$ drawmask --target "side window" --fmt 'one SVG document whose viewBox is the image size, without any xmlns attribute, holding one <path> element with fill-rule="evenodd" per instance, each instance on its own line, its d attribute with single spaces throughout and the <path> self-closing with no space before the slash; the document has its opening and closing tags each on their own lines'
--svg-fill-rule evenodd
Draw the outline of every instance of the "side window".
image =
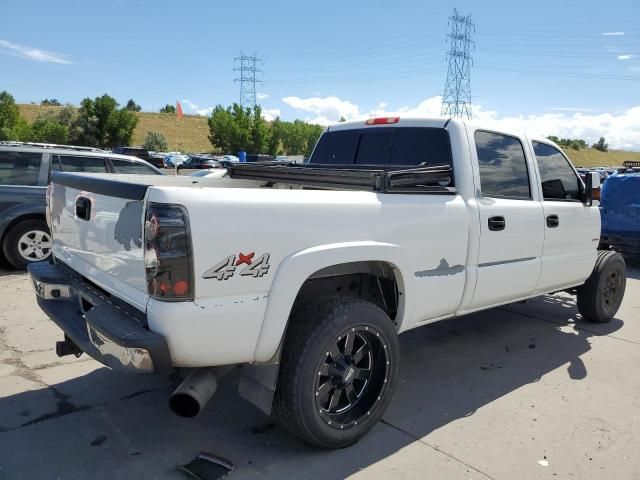
<svg viewBox="0 0 640 480">
<path fill-rule="evenodd" d="M 148 166 L 141 163 L 135 162 L 131 162 L 119 159 L 111 159 L 114 171 L 114 173 L 129 174 L 151 174 L 155 175 L 159 173 Z"/>
<path fill-rule="evenodd" d="M 36 186 L 38 183 L 42 154 L 37 153 L 6 151 L 0 151 L 0 185 Z"/>
<path fill-rule="evenodd" d="M 543 197 L 546 200 L 580 200 L 581 196 L 581 187 L 579 179 L 562 153 L 555 148 L 549 145 L 537 142 L 533 142 L 533 147 L 536 157 L 541 178 Z"/>
<path fill-rule="evenodd" d="M 483 131 L 476 131 L 475 140 L 478 159 L 482 196 L 487 197 L 497 197 L 517 199 L 531 199 L 529 176 L 523 146 L 518 138 L 501 134 Z"/>
<path fill-rule="evenodd" d="M 100 173 L 106 173 L 107 171 L 104 159 L 99 157 L 89 157 L 71 156 L 61 155 L 57 157 L 60 163 L 61 170 L 65 172 L 77 172 Z"/>
</svg>

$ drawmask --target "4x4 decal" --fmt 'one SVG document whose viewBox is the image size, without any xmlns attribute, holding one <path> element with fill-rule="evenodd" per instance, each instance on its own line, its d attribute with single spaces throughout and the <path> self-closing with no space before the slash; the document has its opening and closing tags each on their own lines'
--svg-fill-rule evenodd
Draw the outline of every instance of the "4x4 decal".
<svg viewBox="0 0 640 480">
<path fill-rule="evenodd" d="M 206 279 L 210 278 L 214 278 L 220 281 L 229 279 L 234 275 L 238 267 L 245 265 L 240 272 L 240 276 L 250 276 L 256 278 L 262 277 L 268 273 L 270 267 L 269 260 L 270 254 L 264 254 L 254 260 L 255 252 L 251 252 L 247 254 L 241 252 L 237 255 L 233 255 L 229 256 L 205 272 L 202 277 Z"/>
</svg>

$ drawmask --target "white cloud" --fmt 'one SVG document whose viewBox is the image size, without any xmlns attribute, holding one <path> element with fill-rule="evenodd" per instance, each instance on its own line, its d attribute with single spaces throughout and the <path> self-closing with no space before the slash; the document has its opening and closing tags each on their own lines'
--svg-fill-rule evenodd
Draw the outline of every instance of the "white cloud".
<svg viewBox="0 0 640 480">
<path fill-rule="evenodd" d="M 602 36 L 624 36 L 625 34 L 625 32 L 620 31 L 617 31 L 613 32 L 606 32 L 602 33 Z"/>
<path fill-rule="evenodd" d="M 194 111 L 199 108 L 199 105 L 194 103 L 188 99 L 183 99 L 182 102 L 189 108 Z"/>
<path fill-rule="evenodd" d="M 276 119 L 275 118 L 280 116 L 281 115 L 281 111 L 276 108 L 272 108 L 274 109 L 263 109 L 262 112 L 264 119 L 268 121 L 272 121 Z"/>
<path fill-rule="evenodd" d="M 600 136 L 604 136 L 612 149 L 619 149 L 640 150 L 640 106 L 632 107 L 625 111 L 616 113 L 587 113 L 577 112 L 572 114 L 564 113 L 546 113 L 537 115 L 500 117 L 497 112 L 483 109 L 480 105 L 474 108 L 474 122 L 498 129 L 518 130 L 534 136 L 542 136 L 555 135 L 559 137 L 584 139 L 588 143 L 596 142 Z"/>
<path fill-rule="evenodd" d="M 591 108 L 579 107 L 553 107 L 549 109 L 554 111 L 573 112 L 602 112 L 602 110 L 600 109 Z"/>
<path fill-rule="evenodd" d="M 270 97 L 270 95 L 265 93 L 257 93 L 256 96 L 257 99 L 260 100 L 266 99 Z"/>
<path fill-rule="evenodd" d="M 55 63 L 60 64 L 73 64 L 65 55 L 59 53 L 43 50 L 28 46 L 14 43 L 0 39 L 0 53 L 3 53 L 16 56 L 34 61 Z"/>
<path fill-rule="evenodd" d="M 622 55 L 617 56 L 618 61 L 619 60 L 628 60 L 634 57 L 632 54 L 624 54 Z"/>
<path fill-rule="evenodd" d="M 595 142 L 603 135 L 612 149 L 640 150 L 640 106 L 636 106 L 621 112 L 609 113 L 589 108 L 553 107 L 554 112 L 532 115 L 502 116 L 496 111 L 488 109 L 482 105 L 473 105 L 474 122 L 487 127 L 507 131 L 521 131 L 534 136 L 542 136 L 555 135 L 559 137 L 583 139 L 589 143 Z M 383 102 L 368 112 L 361 111 L 360 107 L 349 101 L 333 97 L 303 99 L 298 97 L 288 97 L 282 100 L 293 108 L 318 115 L 314 118 L 309 118 L 305 121 L 327 125 L 336 123 L 342 115 L 348 120 L 364 120 L 373 116 L 432 117 L 440 117 L 442 96 L 428 97 L 415 106 L 404 106 L 396 109 L 390 108 Z"/>
<path fill-rule="evenodd" d="M 206 116 L 210 115 L 214 107 L 206 107 L 200 108 L 200 106 L 199 105 L 194 103 L 188 99 L 183 99 L 182 102 L 192 111 L 189 113 L 194 113 L 194 114 L 202 116 Z"/>
<path fill-rule="evenodd" d="M 325 97 L 313 97 L 304 99 L 296 96 L 282 98 L 283 102 L 295 109 L 304 111 L 316 115 L 316 117 L 305 119 L 306 121 L 323 125 L 327 125 L 337 122 L 341 117 L 350 120 L 360 117 L 360 112 L 358 106 L 348 101 L 344 101 L 335 96 Z"/>
<path fill-rule="evenodd" d="M 209 116 L 212 112 L 214 107 L 204 107 L 206 108 L 198 109 L 194 112 L 198 115 L 203 116 Z"/>
</svg>

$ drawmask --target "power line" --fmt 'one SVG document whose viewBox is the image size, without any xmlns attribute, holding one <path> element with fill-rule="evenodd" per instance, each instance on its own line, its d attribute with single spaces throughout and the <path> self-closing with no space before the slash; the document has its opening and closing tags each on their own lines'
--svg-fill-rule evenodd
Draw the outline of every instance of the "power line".
<svg viewBox="0 0 640 480">
<path fill-rule="evenodd" d="M 257 78 L 256 74 L 264 73 L 262 70 L 257 68 L 257 64 L 263 64 L 262 60 L 257 58 L 255 52 L 252 56 L 245 55 L 241 50 L 241 56 L 234 58 L 235 63 L 239 62 L 240 67 L 235 67 L 234 71 L 240 71 L 240 77 L 233 80 L 240 83 L 240 105 L 245 108 L 248 107 L 252 108 L 257 104 L 256 99 L 256 84 L 263 84 L 262 80 Z"/>
<path fill-rule="evenodd" d="M 475 31 L 475 25 L 471 20 L 471 15 L 460 16 L 455 8 L 454 13 L 448 20 L 452 30 L 448 35 L 448 40 L 450 44 L 450 48 L 447 53 L 448 59 L 448 68 L 441 110 L 441 115 L 449 117 L 462 117 L 471 118 L 471 93 L 470 68 L 472 61 L 470 51 L 474 44 L 471 38 L 471 33 Z"/>
</svg>

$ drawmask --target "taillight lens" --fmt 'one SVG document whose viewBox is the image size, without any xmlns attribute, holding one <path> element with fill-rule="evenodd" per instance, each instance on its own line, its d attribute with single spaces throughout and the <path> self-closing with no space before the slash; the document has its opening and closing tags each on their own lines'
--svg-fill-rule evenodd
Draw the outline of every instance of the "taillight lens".
<svg viewBox="0 0 640 480">
<path fill-rule="evenodd" d="M 192 252 L 187 213 L 183 206 L 151 203 L 147 209 L 145 221 L 145 250 L 144 259 L 148 290 L 149 294 L 158 299 L 172 301 L 193 300 L 193 279 Z"/>
</svg>

